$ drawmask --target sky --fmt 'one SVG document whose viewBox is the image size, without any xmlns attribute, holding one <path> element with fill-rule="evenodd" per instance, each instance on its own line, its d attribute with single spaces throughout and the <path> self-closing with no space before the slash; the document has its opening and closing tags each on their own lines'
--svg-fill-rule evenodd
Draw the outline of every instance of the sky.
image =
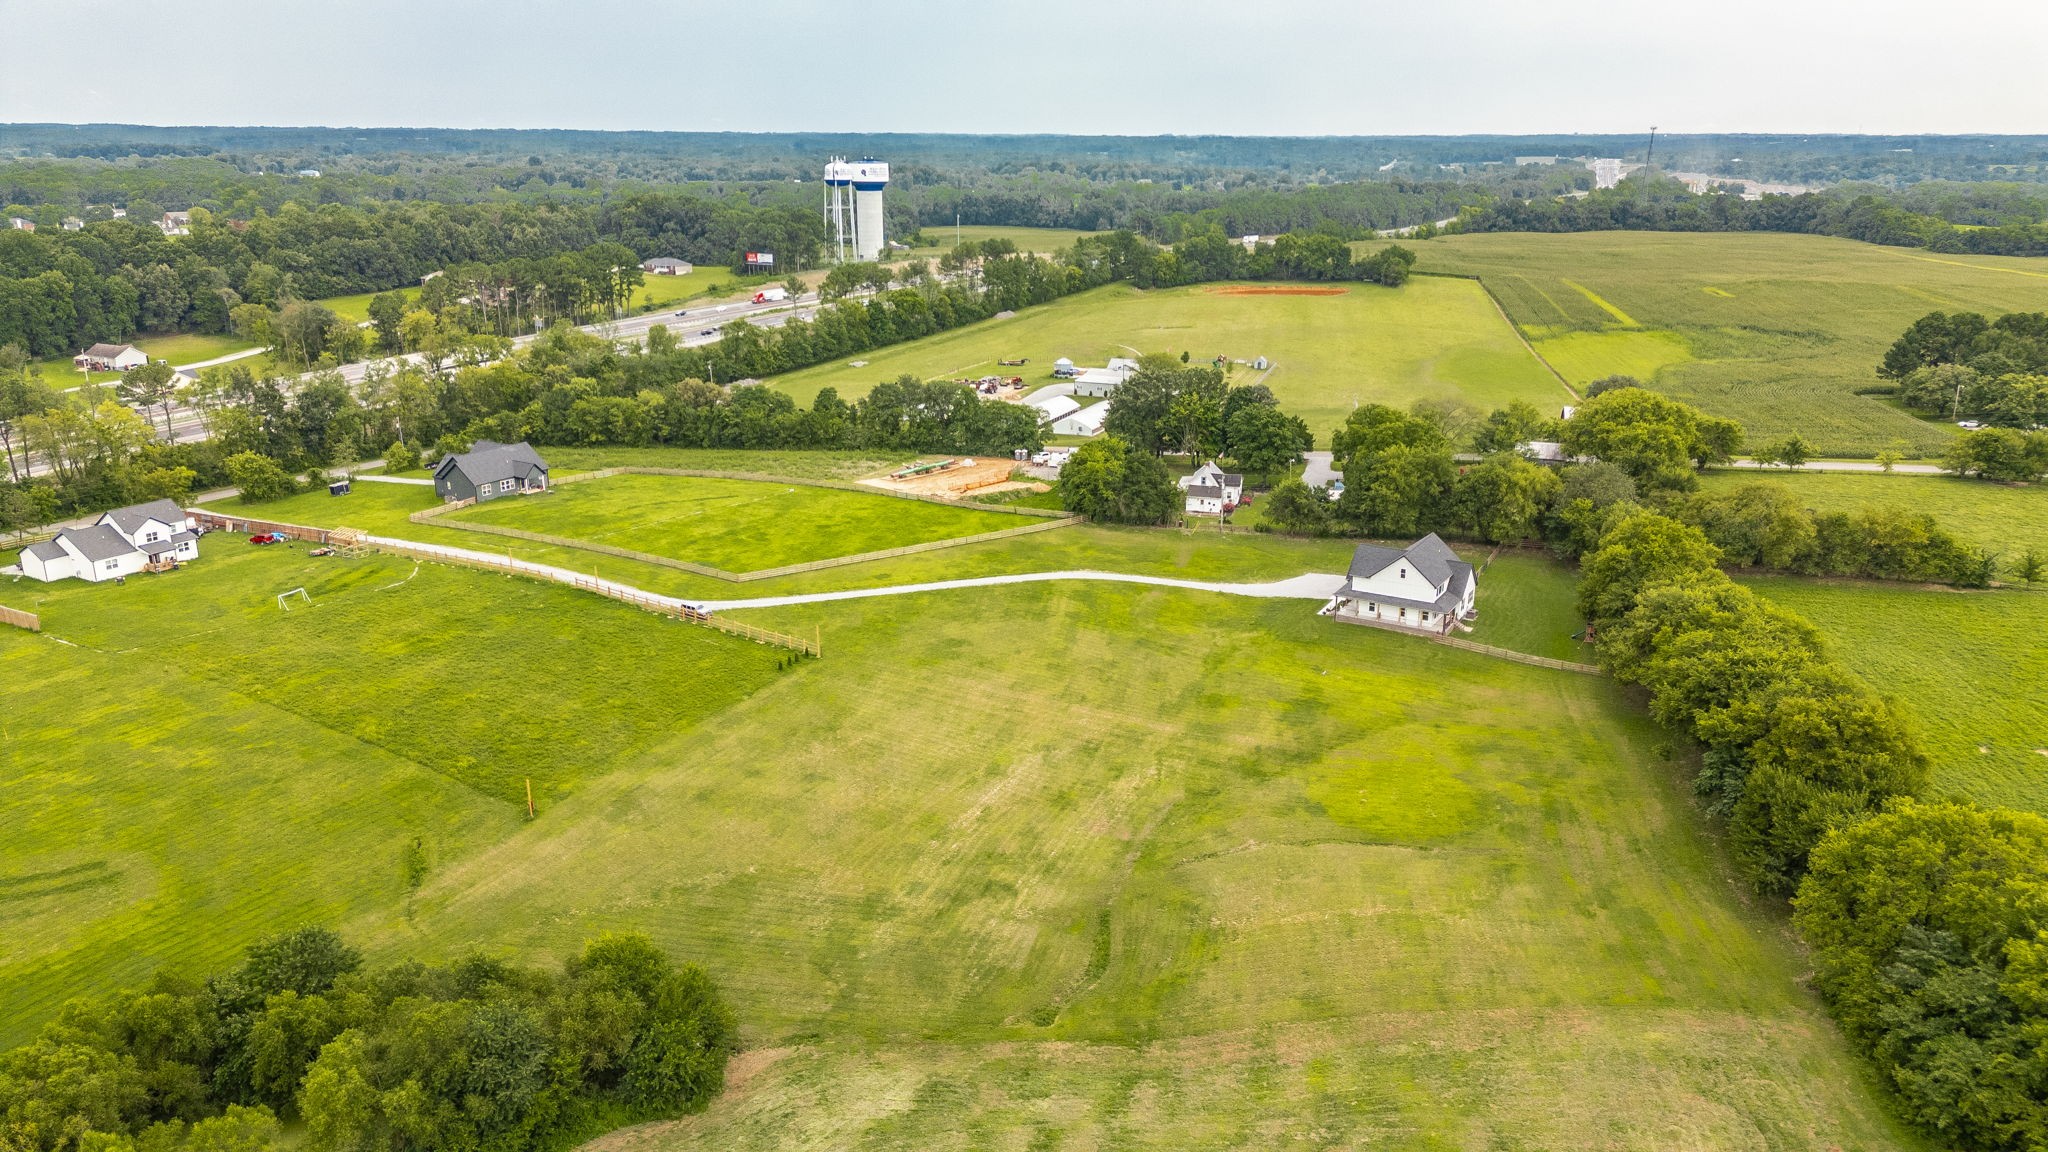
<svg viewBox="0 0 2048 1152">
<path fill-rule="evenodd" d="M 1633 132 L 1654 124 L 1667 132 L 2034 133 L 2048 131 L 2048 86 L 2041 83 L 2048 5 L 2037 0 L 1714 0 L 1470 0 L 1432 5 L 1371 0 L 639 0 L 355 0 L 333 4 L 293 0 L 0 0 L 0 122 L 479 127 L 751 131 L 1308 135 Z"/>
</svg>

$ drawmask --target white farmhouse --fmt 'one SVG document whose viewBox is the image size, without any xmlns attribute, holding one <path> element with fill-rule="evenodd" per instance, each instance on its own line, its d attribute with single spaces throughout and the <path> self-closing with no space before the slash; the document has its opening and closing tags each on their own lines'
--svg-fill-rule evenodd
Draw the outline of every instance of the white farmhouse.
<svg viewBox="0 0 2048 1152">
<path fill-rule="evenodd" d="M 1092 437 L 1100 433 L 1111 403 L 1106 400 L 1060 418 L 1052 424 L 1052 432 L 1057 435 Z"/>
<path fill-rule="evenodd" d="M 1184 494 L 1185 512 L 1197 514 L 1221 514 L 1241 503 L 1243 488 L 1243 475 L 1224 472 L 1216 463 L 1210 462 L 1176 481 Z"/>
<path fill-rule="evenodd" d="M 1476 593 L 1476 574 L 1471 564 L 1458 559 L 1448 545 L 1433 533 L 1402 550 L 1366 543 L 1357 547 L 1344 584 L 1321 612 L 1338 619 L 1381 624 L 1434 633 L 1447 633 L 1455 622 L 1473 616 Z"/>
<path fill-rule="evenodd" d="M 175 502 L 164 499 L 110 511 L 89 527 L 64 529 L 52 540 L 30 546 L 20 554 L 20 566 L 25 576 L 46 582 L 73 577 L 95 583 L 145 571 L 162 571 L 178 562 L 197 558 L 197 535 L 191 520 Z"/>
</svg>

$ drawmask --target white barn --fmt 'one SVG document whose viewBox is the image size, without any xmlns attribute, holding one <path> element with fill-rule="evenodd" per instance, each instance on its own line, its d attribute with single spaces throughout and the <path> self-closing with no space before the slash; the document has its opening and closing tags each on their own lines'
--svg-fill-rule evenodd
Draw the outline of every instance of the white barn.
<svg viewBox="0 0 2048 1152">
<path fill-rule="evenodd" d="M 1081 409 L 1082 405 L 1070 396 L 1054 394 L 1037 400 L 1027 400 L 1025 405 L 1039 411 L 1041 423 L 1056 421 Z"/>
<path fill-rule="evenodd" d="M 1106 400 L 1072 413 L 1055 421 L 1052 426 L 1053 434 L 1060 435 L 1091 437 L 1100 433 L 1111 403 Z"/>
<path fill-rule="evenodd" d="M 1073 379 L 1073 393 L 1080 396 L 1097 397 L 1108 397 L 1125 379 L 1128 374 L 1107 368 L 1088 368 L 1080 371 Z"/>
<path fill-rule="evenodd" d="M 1439 634 L 1448 633 L 1456 622 L 1473 617 L 1476 594 L 1476 574 L 1472 565 L 1459 559 L 1434 532 L 1402 550 L 1368 543 L 1357 546 L 1345 582 L 1321 613 L 1345 620 L 1375 623 Z"/>
<path fill-rule="evenodd" d="M 53 539 L 22 550 L 19 566 L 27 577 L 46 582 L 69 578 L 98 582 L 146 571 L 158 571 L 198 556 L 197 535 L 190 517 L 172 501 L 165 499 L 109 511 L 89 527 L 64 529 Z"/>
</svg>

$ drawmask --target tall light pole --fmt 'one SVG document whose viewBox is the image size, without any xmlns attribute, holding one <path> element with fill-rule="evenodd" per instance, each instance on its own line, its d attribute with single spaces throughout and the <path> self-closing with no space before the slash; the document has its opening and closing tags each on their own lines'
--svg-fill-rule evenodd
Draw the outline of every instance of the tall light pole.
<svg viewBox="0 0 2048 1152">
<path fill-rule="evenodd" d="M 1657 126 L 1651 126 L 1649 143 L 1646 155 L 1645 168 L 1650 167 L 1654 157 L 1655 136 L 1658 129 Z"/>
</svg>

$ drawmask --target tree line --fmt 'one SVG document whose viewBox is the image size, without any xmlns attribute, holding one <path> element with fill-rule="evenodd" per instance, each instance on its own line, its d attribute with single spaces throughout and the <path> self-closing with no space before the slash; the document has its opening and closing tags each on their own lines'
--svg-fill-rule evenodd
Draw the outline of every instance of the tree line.
<svg viewBox="0 0 2048 1152">
<path fill-rule="evenodd" d="M 1952 1147 L 1979 1152 L 2019 1152 L 2048 1142 L 2048 1137 L 2048 881 L 2048 823 L 2035 815 L 1959 802 L 1926 801 L 1927 758 L 1896 705 L 1831 660 L 1815 628 L 1733 582 L 1717 566 L 1725 557 L 1702 529 L 1647 509 L 1615 505 L 1583 562 L 1578 604 L 1597 632 L 1597 656 L 1619 681 L 1645 689 L 1652 714 L 1701 748 L 1695 788 L 1726 827 L 1736 866 L 1760 893 L 1791 898 L 1795 925 L 1815 953 L 1816 981 L 1830 1009 L 1918 1126 Z"/>
<path fill-rule="evenodd" d="M 12 1152 L 251 1152 L 287 1146 L 281 1125 L 298 1124 L 310 1152 L 536 1152 L 567 1148 L 618 1126 L 699 1111 L 722 1090 L 726 1063 L 737 1047 L 736 1021 L 713 980 L 695 964 L 676 965 L 642 935 L 602 935 L 557 970 L 523 967 L 476 955 L 442 968 L 411 961 L 366 969 L 357 951 L 328 929 L 306 928 L 252 945 L 238 968 L 200 980 L 161 971 L 145 988 L 71 1003 L 29 1043 L 0 1054 L 0 1147 Z"/>
<path fill-rule="evenodd" d="M 1519 401 L 1484 415 L 1460 404 L 1425 400 L 1406 413 L 1377 403 L 1357 408 L 1332 436 L 1333 459 L 1345 483 L 1336 499 L 1293 478 L 1269 493 L 1263 523 L 1278 531 L 1310 535 L 1410 537 L 1431 531 L 1494 543 L 1543 542 L 1570 559 L 1590 550 L 1613 507 L 1650 507 L 1703 533 L 1730 565 L 1791 573 L 1939 582 L 1969 587 L 1987 586 L 1997 573 L 1997 559 L 1941 528 L 1930 514 L 1888 507 L 1821 513 L 1805 508 L 1786 488 L 1763 481 L 1705 494 L 1696 490 L 1698 469 L 1730 459 L 1744 445 L 1741 427 L 1616 377 L 1597 383 L 1567 422 Z M 1556 469 L 1532 463 L 1521 448 L 1534 442 L 1553 442 L 1571 463 Z"/>
<path fill-rule="evenodd" d="M 1833 194 L 1767 195 L 1755 201 L 1716 191 L 1696 194 L 1680 181 L 1637 173 L 1613 187 L 1577 197 L 1499 199 L 1463 213 L 1457 224 L 1459 231 L 1558 233 L 1621 230 L 1701 232 L 1759 231 L 1828 235 L 1887 245 L 1925 248 L 1937 252 L 2032 256 L 2048 255 L 2048 224 L 2020 223 L 1984 228 L 1959 228 L 1936 216 L 1911 211 L 1874 194 L 1847 196 Z"/>
</svg>

